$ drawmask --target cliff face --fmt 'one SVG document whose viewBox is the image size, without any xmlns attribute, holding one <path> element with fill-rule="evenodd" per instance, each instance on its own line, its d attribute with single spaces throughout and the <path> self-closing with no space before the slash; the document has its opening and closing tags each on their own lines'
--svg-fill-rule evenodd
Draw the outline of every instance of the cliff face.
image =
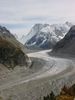
<svg viewBox="0 0 75 100">
<path fill-rule="evenodd" d="M 7 68 L 12 68 L 12 70 L 15 66 L 19 65 L 20 66 L 26 66 L 26 67 L 30 65 L 29 63 L 31 62 L 29 62 L 30 60 L 26 55 L 24 51 L 26 51 L 23 49 L 25 49 L 21 43 L 17 41 L 15 37 L 5 28 L 4 27 L 0 27 L 0 63 L 5 65 Z"/>
<path fill-rule="evenodd" d="M 53 52 L 57 53 L 66 54 L 73 55 L 74 57 L 75 53 L 75 26 L 72 26 L 68 32 L 63 39 L 58 42 L 55 46 L 53 50 Z"/>
<path fill-rule="evenodd" d="M 14 45 L 6 40 L 2 39 L 0 39 L 0 63 L 4 64 L 5 66 L 13 68 L 14 67 L 17 65 L 22 65 L 20 66 L 24 65 L 28 64 L 26 62 L 26 56 L 25 55 L 20 48 L 15 47 Z"/>
</svg>

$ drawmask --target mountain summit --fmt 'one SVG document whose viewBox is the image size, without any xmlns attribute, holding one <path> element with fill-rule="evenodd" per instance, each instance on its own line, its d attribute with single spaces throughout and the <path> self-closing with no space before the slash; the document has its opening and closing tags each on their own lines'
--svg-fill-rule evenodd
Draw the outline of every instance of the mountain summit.
<svg viewBox="0 0 75 100">
<path fill-rule="evenodd" d="M 28 36 L 23 37 L 23 42 L 25 42 L 25 45 L 30 48 L 34 49 L 35 48 L 48 49 L 53 48 L 53 47 L 57 42 L 63 38 L 68 31 L 71 26 L 72 25 L 68 22 L 64 23 L 66 24 L 55 24 L 51 25 L 47 24 L 36 24 L 32 27 L 31 31 L 26 35 Z"/>
<path fill-rule="evenodd" d="M 11 34 L 9 30 L 6 29 L 8 28 L 0 26 L 0 36 L 5 37 L 14 38 L 15 39 L 14 35 Z"/>
</svg>

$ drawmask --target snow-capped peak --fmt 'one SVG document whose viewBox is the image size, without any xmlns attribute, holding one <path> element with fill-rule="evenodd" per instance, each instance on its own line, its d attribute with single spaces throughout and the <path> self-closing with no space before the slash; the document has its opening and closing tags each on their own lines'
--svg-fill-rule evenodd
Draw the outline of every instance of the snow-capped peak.
<svg viewBox="0 0 75 100">
<path fill-rule="evenodd" d="M 40 46 L 41 47 L 49 45 L 48 46 L 50 45 L 48 44 L 53 45 L 55 45 L 56 42 L 63 38 L 68 31 L 72 25 L 71 23 L 67 22 L 63 24 L 51 24 L 53 25 L 45 24 L 35 24 L 30 31 L 26 36 L 23 36 L 22 41 L 22 43 L 25 43 L 25 45 L 30 46 L 38 46 L 39 47 Z M 53 46 L 49 46 L 51 47 Z"/>
</svg>

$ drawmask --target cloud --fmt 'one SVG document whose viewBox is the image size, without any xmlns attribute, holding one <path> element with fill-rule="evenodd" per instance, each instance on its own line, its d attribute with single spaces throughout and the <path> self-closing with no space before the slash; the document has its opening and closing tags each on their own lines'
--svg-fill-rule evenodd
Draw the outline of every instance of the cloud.
<svg viewBox="0 0 75 100">
<path fill-rule="evenodd" d="M 1 25 L 5 25 L 7 27 L 15 33 L 15 32 L 20 33 L 21 31 L 25 33 L 27 32 L 27 29 L 31 28 L 32 25 L 36 23 L 57 23 L 62 22 L 67 20 L 75 22 L 75 13 L 74 15 L 75 7 L 75 0 L 0 0 L 0 23 Z"/>
</svg>

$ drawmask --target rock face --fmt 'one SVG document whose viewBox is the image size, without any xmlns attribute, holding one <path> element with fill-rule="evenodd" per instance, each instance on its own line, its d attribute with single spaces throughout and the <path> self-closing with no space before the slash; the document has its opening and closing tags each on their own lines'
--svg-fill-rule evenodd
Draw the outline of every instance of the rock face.
<svg viewBox="0 0 75 100">
<path fill-rule="evenodd" d="M 8 30 L 4 27 L 0 26 L 0 38 L 1 36 L 7 38 L 5 37 L 10 38 L 14 38 L 15 39 L 14 35 L 11 34 L 9 30 Z"/>
<path fill-rule="evenodd" d="M 21 66 L 27 66 L 25 67 L 29 66 L 29 59 L 25 54 L 23 50 L 24 49 L 22 44 L 20 44 L 12 34 L 5 28 L 0 26 L 0 63 L 5 65 L 5 66 L 9 68 L 13 68 L 18 65 Z"/>
<path fill-rule="evenodd" d="M 25 37 L 23 37 L 23 42 L 25 42 L 25 45 L 28 47 L 33 49 L 36 48 L 48 49 L 53 48 L 54 45 L 60 40 L 61 40 L 68 31 L 71 26 L 71 24 L 67 22 L 66 23 L 62 25 L 60 23 L 59 25 L 55 24 L 51 25 L 47 24 L 35 24 L 32 28 L 28 35 Z"/>
<path fill-rule="evenodd" d="M 71 27 L 69 31 L 62 40 L 59 41 L 55 46 L 53 50 L 53 52 L 58 53 L 68 54 L 71 55 L 75 55 L 75 25 Z"/>
</svg>

